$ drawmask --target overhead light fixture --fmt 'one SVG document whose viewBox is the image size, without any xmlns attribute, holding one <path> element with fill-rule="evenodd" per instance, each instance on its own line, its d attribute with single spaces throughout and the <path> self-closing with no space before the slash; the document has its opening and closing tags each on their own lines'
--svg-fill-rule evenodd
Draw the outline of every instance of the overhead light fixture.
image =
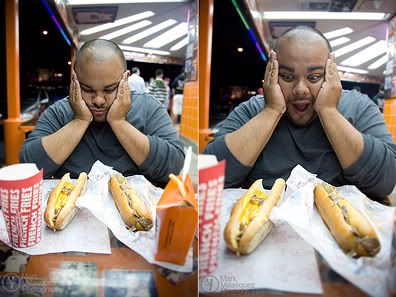
<svg viewBox="0 0 396 297">
<path fill-rule="evenodd" d="M 153 16 L 155 13 L 151 11 L 146 11 L 141 13 L 117 20 L 117 21 L 100 25 L 84 30 L 79 33 L 82 35 L 89 35 L 106 30 L 123 25 L 137 21 L 143 19 Z"/>
<path fill-rule="evenodd" d="M 122 50 L 135 52 L 139 52 L 151 54 L 164 55 L 169 55 L 171 54 L 167 51 L 165 51 L 155 50 L 146 48 L 130 47 L 132 46 L 119 45 L 119 46 Z"/>
<path fill-rule="evenodd" d="M 125 59 L 127 60 L 130 59 L 143 58 L 143 59 L 147 57 L 147 54 L 138 52 L 124 51 L 123 51 Z"/>
<path fill-rule="evenodd" d="M 356 54 L 341 62 L 342 65 L 345 65 L 355 67 L 363 64 L 387 52 L 387 48 L 386 41 L 382 40 L 381 40 L 368 47 Z"/>
<path fill-rule="evenodd" d="M 330 42 L 331 47 L 336 47 L 345 43 L 349 42 L 350 40 L 351 39 L 344 37 L 340 37 L 342 38 L 338 38 L 331 41 Z"/>
<path fill-rule="evenodd" d="M 176 51 L 185 46 L 188 44 L 188 36 L 186 37 L 170 48 L 170 51 Z"/>
<path fill-rule="evenodd" d="M 68 61 L 67 64 L 70 65 L 71 65 L 71 61 Z"/>
<path fill-rule="evenodd" d="M 114 4 L 135 3 L 157 3 L 162 2 L 160 3 L 173 2 L 187 2 L 190 0 L 113 0 L 67 0 L 67 4 L 70 5 L 91 5 L 110 4 Z"/>
<path fill-rule="evenodd" d="M 43 35 L 47 35 L 48 33 L 49 32 L 45 30 L 43 31 L 42 32 Z"/>
<path fill-rule="evenodd" d="M 351 44 L 334 51 L 334 53 L 337 58 L 345 54 L 364 46 L 371 43 L 375 41 L 376 39 L 370 36 L 369 36 L 362 39 Z"/>
<path fill-rule="evenodd" d="M 330 12 L 308 11 L 267 11 L 262 13 L 263 19 L 270 20 L 316 20 L 320 19 L 335 20 L 386 20 L 390 14 L 382 13 L 360 12 Z"/>
<path fill-rule="evenodd" d="M 152 24 L 152 22 L 147 20 L 145 20 L 140 22 L 129 26 L 124 28 L 105 35 L 99 38 L 110 40 L 126 34 L 134 31 Z"/>
<path fill-rule="evenodd" d="M 160 48 L 165 45 L 187 34 L 188 32 L 188 24 L 185 22 L 183 22 L 162 34 L 151 40 L 143 45 L 145 47 L 156 48 Z"/>
<path fill-rule="evenodd" d="M 368 67 L 369 70 L 374 70 L 380 67 L 388 62 L 388 55 L 386 54 L 379 59 L 370 65 Z"/>
<path fill-rule="evenodd" d="M 238 52 L 243 52 L 244 49 L 240 47 L 238 48 L 237 49 Z"/>
<path fill-rule="evenodd" d="M 346 72 L 355 73 L 364 74 L 368 74 L 369 72 L 367 70 L 351 68 L 349 67 L 337 66 L 337 70 Z"/>
<path fill-rule="evenodd" d="M 352 33 L 354 30 L 352 28 L 348 27 L 344 27 L 344 28 L 339 29 L 322 34 L 328 39 L 330 39 L 338 37 Z"/>
<path fill-rule="evenodd" d="M 137 41 L 142 39 L 146 37 L 164 29 L 175 24 L 177 21 L 173 19 L 170 19 L 161 23 L 132 36 L 122 41 L 123 44 L 130 44 Z"/>
</svg>

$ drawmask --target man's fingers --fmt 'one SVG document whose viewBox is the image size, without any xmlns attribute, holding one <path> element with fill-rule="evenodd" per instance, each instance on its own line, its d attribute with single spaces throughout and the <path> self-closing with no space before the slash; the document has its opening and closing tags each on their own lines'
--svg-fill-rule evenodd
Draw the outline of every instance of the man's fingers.
<svg viewBox="0 0 396 297">
<path fill-rule="evenodd" d="M 75 82 L 76 98 L 74 99 L 78 100 L 82 100 L 82 97 L 80 85 L 78 80 L 76 78 Z"/>
<path fill-rule="evenodd" d="M 273 66 L 272 68 L 270 82 L 273 84 L 277 84 L 278 82 L 278 61 L 276 60 L 273 61 Z"/>
<path fill-rule="evenodd" d="M 74 81 L 72 77 L 72 80 L 70 84 L 69 91 L 69 100 L 73 100 L 74 94 Z"/>
<path fill-rule="evenodd" d="M 329 55 L 330 59 L 332 59 L 335 64 L 336 62 L 336 58 L 334 53 L 330 53 Z"/>
<path fill-rule="evenodd" d="M 332 73 L 333 71 L 331 66 L 332 62 L 332 61 L 329 57 L 326 62 L 326 63 L 325 80 L 328 81 L 331 77 L 333 73 Z"/>
<path fill-rule="evenodd" d="M 267 83 L 267 86 L 270 82 L 271 74 L 273 70 L 274 66 L 274 63 L 273 63 L 276 59 L 276 53 L 272 50 L 271 49 L 269 56 L 269 60 L 266 69 L 264 79 L 264 83 Z"/>
<path fill-rule="evenodd" d="M 267 65 L 265 77 L 265 82 L 268 87 L 271 82 L 271 76 L 274 66 L 273 60 L 272 59 L 270 55 L 270 59 Z"/>
<path fill-rule="evenodd" d="M 271 62 L 269 61 L 267 64 L 265 71 L 264 78 L 264 85 L 268 84 L 269 75 L 271 66 Z"/>
<path fill-rule="evenodd" d="M 119 87 L 119 92 L 120 96 L 123 96 L 124 92 L 125 92 L 124 87 L 125 82 L 123 78 L 120 82 Z M 125 78 L 125 75 L 124 76 Z"/>
<path fill-rule="evenodd" d="M 275 52 L 271 50 L 270 55 L 269 67 L 266 79 L 267 79 L 267 86 L 273 85 L 278 83 L 278 64 L 277 57 Z"/>
</svg>

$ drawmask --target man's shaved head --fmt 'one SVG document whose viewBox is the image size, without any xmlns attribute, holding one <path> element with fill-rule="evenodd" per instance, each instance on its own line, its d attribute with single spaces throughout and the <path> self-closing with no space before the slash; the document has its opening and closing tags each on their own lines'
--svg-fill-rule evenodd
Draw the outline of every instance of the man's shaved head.
<svg viewBox="0 0 396 297">
<path fill-rule="evenodd" d="M 332 52 L 331 46 L 329 42 L 323 34 L 319 31 L 311 27 L 307 26 L 298 26 L 288 30 L 281 34 L 279 38 L 276 41 L 273 49 L 276 53 L 279 48 L 282 41 L 292 41 L 305 43 L 315 41 L 323 41 L 326 45 L 329 50 L 329 53 Z"/>
<path fill-rule="evenodd" d="M 95 39 L 86 42 L 83 44 L 76 55 L 74 68 L 77 69 L 79 64 L 83 61 L 87 63 L 101 63 L 105 60 L 116 55 L 120 60 L 122 66 L 123 64 L 124 72 L 127 68 L 127 64 L 124 55 L 122 51 L 118 46 L 118 45 L 111 41 L 103 39 Z"/>
</svg>

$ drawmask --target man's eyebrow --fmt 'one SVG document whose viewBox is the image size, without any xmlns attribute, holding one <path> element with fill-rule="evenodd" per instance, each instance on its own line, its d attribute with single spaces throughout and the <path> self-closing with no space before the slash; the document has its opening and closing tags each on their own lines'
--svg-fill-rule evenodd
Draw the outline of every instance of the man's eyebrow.
<svg viewBox="0 0 396 297">
<path fill-rule="evenodd" d="M 104 87 L 104 89 L 107 89 L 118 86 L 119 82 L 115 82 L 111 84 Z M 82 86 L 84 88 L 89 89 L 93 89 L 92 87 L 84 83 L 80 82 L 80 86 Z"/>
<path fill-rule="evenodd" d="M 116 83 L 113 83 L 104 87 L 106 89 L 107 89 L 118 86 L 119 82 L 114 82 Z"/>
<path fill-rule="evenodd" d="M 280 64 L 279 67 L 279 69 L 288 70 L 286 71 L 294 72 L 294 68 L 292 67 L 287 66 L 282 64 Z"/>
<path fill-rule="evenodd" d="M 322 66 L 311 66 L 313 67 L 308 67 L 308 72 L 311 72 L 317 70 L 322 70 L 326 69 Z"/>
<path fill-rule="evenodd" d="M 81 82 L 79 82 L 80 86 L 81 86 L 87 89 L 93 89 L 93 88 L 86 84 Z"/>
</svg>

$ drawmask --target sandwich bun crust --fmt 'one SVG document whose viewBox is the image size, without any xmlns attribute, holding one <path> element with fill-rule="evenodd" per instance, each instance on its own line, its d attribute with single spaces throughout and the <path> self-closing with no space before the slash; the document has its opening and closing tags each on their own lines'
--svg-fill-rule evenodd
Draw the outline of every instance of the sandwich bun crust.
<svg viewBox="0 0 396 297">
<path fill-rule="evenodd" d="M 381 249 L 379 239 L 373 227 L 363 214 L 340 195 L 333 186 L 324 183 L 316 186 L 314 190 L 314 201 L 320 215 L 336 241 L 341 248 L 349 255 L 355 257 L 367 256 L 372 257 L 376 255 Z"/>
<path fill-rule="evenodd" d="M 126 179 L 123 175 L 118 173 L 119 174 L 112 175 L 109 181 L 109 188 L 115 203 L 123 220 L 127 226 L 135 231 L 147 231 L 151 229 L 153 225 L 153 219 L 150 211 L 148 207 L 139 199 L 137 194 L 129 184 Z"/>
<path fill-rule="evenodd" d="M 229 221 L 224 230 L 224 238 L 228 248 L 232 251 L 238 254 L 249 254 L 261 243 L 271 230 L 273 225 L 269 218 L 269 216 L 274 206 L 278 203 L 285 186 L 285 181 L 282 179 L 277 179 L 267 197 L 264 201 L 258 203 L 257 213 L 245 227 L 241 229 L 241 218 L 244 214 L 245 209 L 254 197 L 256 193 L 265 193 L 262 184 L 262 179 L 255 181 L 245 194 L 237 201 L 232 210 Z"/>
<path fill-rule="evenodd" d="M 75 204 L 77 200 L 85 189 L 87 181 L 87 174 L 83 172 L 79 174 L 78 179 L 70 193 L 68 195 L 67 201 L 60 211 L 58 215 L 55 214 L 56 204 L 57 206 L 59 196 L 66 183 L 71 183 L 70 178 L 70 173 L 66 173 L 61 179 L 54 189 L 52 190 L 48 199 L 47 206 L 44 215 L 44 219 L 48 227 L 54 231 L 59 230 L 63 230 L 67 225 L 71 221 L 78 211 L 78 209 Z"/>
</svg>

